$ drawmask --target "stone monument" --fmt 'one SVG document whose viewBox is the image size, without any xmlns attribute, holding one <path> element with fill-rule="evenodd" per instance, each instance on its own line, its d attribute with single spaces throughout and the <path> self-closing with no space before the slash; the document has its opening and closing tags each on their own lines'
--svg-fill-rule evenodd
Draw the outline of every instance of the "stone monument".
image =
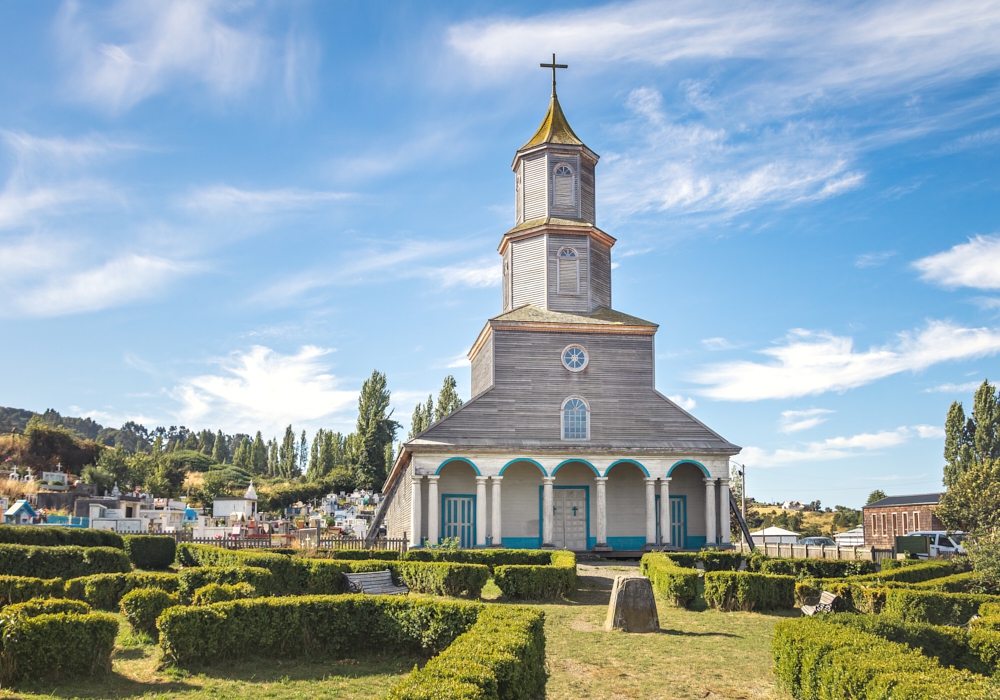
<svg viewBox="0 0 1000 700">
<path fill-rule="evenodd" d="M 625 576 L 618 575 L 614 580 L 605 626 L 607 630 L 620 629 L 626 632 L 639 633 L 658 632 L 660 628 L 656 606 L 649 577 Z"/>
</svg>

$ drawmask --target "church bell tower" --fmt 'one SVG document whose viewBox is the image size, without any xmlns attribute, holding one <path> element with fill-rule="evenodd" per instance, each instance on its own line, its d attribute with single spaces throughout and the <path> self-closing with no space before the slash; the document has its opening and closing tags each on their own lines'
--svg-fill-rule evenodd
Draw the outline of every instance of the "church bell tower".
<svg viewBox="0 0 1000 700">
<path fill-rule="evenodd" d="M 556 91 L 555 69 L 567 66 L 556 64 L 554 55 L 553 62 L 541 66 L 553 68 L 552 92 L 546 115 L 533 137 L 516 152 L 512 166 L 515 176 L 515 227 L 504 235 L 499 251 L 503 257 L 503 312 L 528 304 L 545 310 L 588 314 L 598 309 L 611 307 L 610 251 L 615 239 L 596 227 L 595 170 L 599 157 L 580 140 L 570 126 L 560 105 Z"/>
</svg>

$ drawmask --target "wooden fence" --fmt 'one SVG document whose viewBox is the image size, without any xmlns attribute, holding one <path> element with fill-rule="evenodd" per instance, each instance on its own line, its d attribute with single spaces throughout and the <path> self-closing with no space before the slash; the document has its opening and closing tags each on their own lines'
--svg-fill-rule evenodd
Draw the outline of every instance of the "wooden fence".
<svg viewBox="0 0 1000 700">
<path fill-rule="evenodd" d="M 389 538 L 379 537 L 367 542 L 364 538 L 343 537 L 345 538 L 320 538 L 318 546 L 323 549 L 346 550 L 383 549 L 397 551 L 404 554 L 407 550 L 408 538 Z M 171 533 L 178 543 L 208 544 L 227 549 L 260 549 L 285 546 L 277 542 L 282 536 L 273 536 L 275 543 L 266 538 L 258 539 L 237 538 L 233 537 L 223 538 L 195 538 L 185 533 Z M 308 547 L 315 545 L 315 530 L 301 530 L 299 534 L 304 536 L 293 542 L 297 546 Z"/>
<path fill-rule="evenodd" d="M 774 543 L 756 544 L 757 550 L 774 557 L 805 558 L 812 558 L 842 560 L 861 560 L 878 562 L 884 559 L 895 559 L 896 552 L 894 548 L 859 547 L 823 546 Z M 745 553 L 750 553 L 750 548 L 745 542 L 734 543 L 735 550 Z"/>
<path fill-rule="evenodd" d="M 229 537 L 225 538 L 196 538 L 184 533 L 171 533 L 177 543 L 205 544 L 227 549 L 262 549 L 282 546 L 279 544 L 272 544 L 271 538 L 253 538 L 255 539 Z"/>
<path fill-rule="evenodd" d="M 399 538 L 377 537 L 369 541 L 364 538 L 319 538 L 319 548 L 336 550 L 343 549 L 349 550 L 354 549 L 376 549 L 391 550 L 406 553 L 408 545 L 408 540 L 406 536 Z"/>
</svg>

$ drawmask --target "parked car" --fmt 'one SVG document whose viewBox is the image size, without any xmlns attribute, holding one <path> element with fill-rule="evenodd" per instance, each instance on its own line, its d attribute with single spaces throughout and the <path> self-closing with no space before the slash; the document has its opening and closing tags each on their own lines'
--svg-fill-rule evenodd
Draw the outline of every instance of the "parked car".
<svg viewBox="0 0 1000 700">
<path fill-rule="evenodd" d="M 929 558 L 944 557 L 949 557 L 958 554 L 965 554 L 966 552 L 961 543 L 964 539 L 965 533 L 958 532 L 948 533 L 944 531 L 920 531 L 908 533 L 910 537 L 921 536 L 928 537 Z M 927 555 L 918 555 L 919 558 L 927 558 Z"/>
<path fill-rule="evenodd" d="M 832 539 L 828 537 L 806 537 L 797 541 L 797 545 L 820 546 L 836 546 L 836 542 Z"/>
</svg>

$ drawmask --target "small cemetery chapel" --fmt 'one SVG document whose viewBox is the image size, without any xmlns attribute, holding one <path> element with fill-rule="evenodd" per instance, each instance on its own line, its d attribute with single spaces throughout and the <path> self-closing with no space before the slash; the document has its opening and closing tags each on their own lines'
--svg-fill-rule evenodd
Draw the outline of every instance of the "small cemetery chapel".
<svg viewBox="0 0 1000 700">
<path fill-rule="evenodd" d="M 655 390 L 655 324 L 612 309 L 611 250 L 617 240 L 596 226 L 595 169 L 599 158 L 572 130 L 557 99 L 553 56 L 553 84 L 548 110 L 537 132 L 514 154 L 515 225 L 501 237 L 498 251 L 502 259 L 502 313 L 489 319 L 470 349 L 472 399 L 404 444 L 383 489 L 387 502 L 382 511 L 389 537 L 408 537 L 411 548 L 457 536 L 463 547 L 564 548 L 576 551 L 638 551 L 654 547 L 689 549 L 730 543 L 729 458 L 741 450 Z"/>
</svg>

